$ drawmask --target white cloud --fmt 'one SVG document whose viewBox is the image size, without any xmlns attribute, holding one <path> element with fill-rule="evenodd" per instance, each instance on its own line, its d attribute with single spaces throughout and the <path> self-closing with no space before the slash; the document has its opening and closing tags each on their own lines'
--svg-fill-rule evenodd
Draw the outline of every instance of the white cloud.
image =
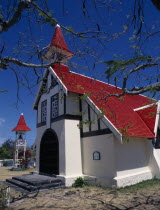
<svg viewBox="0 0 160 210">
<path fill-rule="evenodd" d="M 5 119 L 4 118 L 0 118 L 0 127 L 4 122 L 5 124 Z"/>
</svg>

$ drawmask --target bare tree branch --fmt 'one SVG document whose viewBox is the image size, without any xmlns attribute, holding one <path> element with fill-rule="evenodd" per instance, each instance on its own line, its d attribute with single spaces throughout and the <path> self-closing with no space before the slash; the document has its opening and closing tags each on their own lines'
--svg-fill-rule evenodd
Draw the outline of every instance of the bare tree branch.
<svg viewBox="0 0 160 210">
<path fill-rule="evenodd" d="M 147 64 L 143 64 L 129 71 L 125 76 L 123 81 L 123 85 L 122 89 L 124 90 L 126 88 L 128 77 L 133 73 L 137 72 L 142 69 L 144 69 L 148 67 L 157 66 L 158 64 L 159 63 L 155 63 L 149 64 L 151 63 L 145 63 Z"/>
<path fill-rule="evenodd" d="M 57 63 L 57 60 L 51 63 L 45 64 L 38 64 L 40 65 L 31 63 L 26 63 L 14 58 L 9 57 L 5 57 L 0 60 L 1 61 L 0 66 L 1 69 L 7 69 L 7 67 L 8 63 L 12 63 L 23 67 L 34 68 L 46 68 L 54 64 L 55 63 Z"/>
<path fill-rule="evenodd" d="M 0 22 L 0 33 L 5 32 L 3 31 L 8 31 L 9 27 L 10 28 L 17 23 L 18 23 L 24 9 L 28 8 L 28 7 L 32 0 L 21 0 L 19 3 L 17 8 L 14 14 L 13 13 L 13 17 L 9 20 L 4 21 L 1 17 Z"/>
</svg>

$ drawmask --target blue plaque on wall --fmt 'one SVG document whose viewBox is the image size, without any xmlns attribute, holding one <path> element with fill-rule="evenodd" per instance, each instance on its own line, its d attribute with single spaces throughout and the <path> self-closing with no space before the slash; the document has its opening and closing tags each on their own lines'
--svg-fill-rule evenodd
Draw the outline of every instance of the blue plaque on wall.
<svg viewBox="0 0 160 210">
<path fill-rule="evenodd" d="M 100 160 L 100 152 L 96 151 L 94 152 L 93 153 L 93 160 Z"/>
</svg>

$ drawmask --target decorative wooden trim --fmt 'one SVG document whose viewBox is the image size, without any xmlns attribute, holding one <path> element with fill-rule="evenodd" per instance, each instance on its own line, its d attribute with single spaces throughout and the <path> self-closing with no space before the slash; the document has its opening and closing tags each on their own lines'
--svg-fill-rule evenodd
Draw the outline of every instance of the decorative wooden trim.
<svg viewBox="0 0 160 210">
<path fill-rule="evenodd" d="M 66 114 L 66 94 L 64 92 L 64 114 Z"/>
<path fill-rule="evenodd" d="M 59 115 L 59 94 L 57 93 L 55 95 L 51 96 L 51 99 L 50 99 L 51 103 L 50 103 L 50 110 L 51 110 L 50 112 L 50 117 L 52 122 L 52 119 L 55 119 L 55 118 L 52 118 L 52 115 L 53 113 L 52 112 L 53 110 L 52 110 L 52 100 L 53 100 L 53 97 L 57 96 L 57 101 L 58 101 L 58 108 L 57 108 L 58 110 L 57 110 L 57 113 Z M 57 118 L 57 117 L 56 118 Z"/>
<path fill-rule="evenodd" d="M 36 127 L 39 128 L 37 127 L 41 127 L 47 124 L 45 123 L 47 122 L 39 122 L 41 123 L 37 123 Z"/>
<path fill-rule="evenodd" d="M 106 129 L 99 130 L 88 132 L 86 132 L 82 134 L 82 137 L 85 137 L 83 138 L 87 137 L 99 135 L 107 134 L 111 134 L 112 133 L 110 129 L 108 128 Z"/>
<path fill-rule="evenodd" d="M 101 129 L 100 124 L 100 119 L 98 119 L 98 130 L 100 130 Z"/>
<path fill-rule="evenodd" d="M 79 110 L 81 114 L 81 122 L 82 120 L 82 105 L 81 94 L 79 94 Z M 80 126 L 80 137 L 82 137 L 83 133 L 83 126 L 84 125 Z"/>
<path fill-rule="evenodd" d="M 42 122 L 42 104 L 46 102 L 46 110 L 47 108 L 47 100 L 45 100 L 41 102 L 41 123 L 44 123 L 46 124 L 46 121 L 44 121 Z M 46 112 L 46 119 L 47 121 L 47 110 Z"/>
<path fill-rule="evenodd" d="M 90 109 L 90 105 L 88 103 L 88 114 L 89 126 L 89 132 L 91 132 L 91 118 Z"/>
<path fill-rule="evenodd" d="M 81 120 L 81 116 L 77 115 L 76 115 L 64 114 L 66 115 L 61 115 L 53 119 L 51 119 L 51 123 L 64 119 L 68 119 L 77 120 Z"/>
</svg>

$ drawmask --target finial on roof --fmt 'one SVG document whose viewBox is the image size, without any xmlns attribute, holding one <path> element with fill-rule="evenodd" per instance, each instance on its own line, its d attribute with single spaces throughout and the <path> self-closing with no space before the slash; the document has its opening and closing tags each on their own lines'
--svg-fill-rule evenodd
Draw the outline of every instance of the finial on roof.
<svg viewBox="0 0 160 210">
<path fill-rule="evenodd" d="M 59 23 L 58 25 L 57 23 L 56 27 L 60 27 Z"/>
<path fill-rule="evenodd" d="M 23 113 L 20 114 L 23 115 Z"/>
</svg>

